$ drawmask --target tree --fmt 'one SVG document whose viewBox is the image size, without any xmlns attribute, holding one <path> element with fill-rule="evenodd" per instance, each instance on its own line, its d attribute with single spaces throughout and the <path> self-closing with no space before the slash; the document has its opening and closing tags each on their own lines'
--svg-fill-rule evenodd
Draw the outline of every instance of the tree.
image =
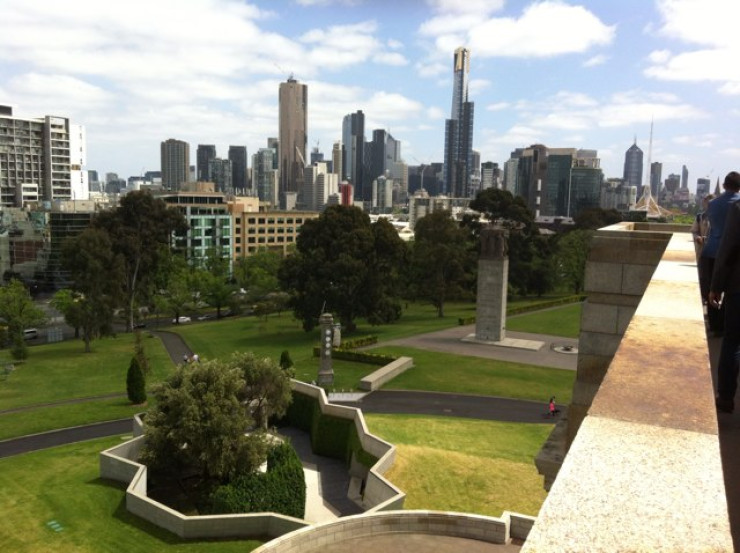
<svg viewBox="0 0 740 553">
<path fill-rule="evenodd" d="M 234 296 L 237 287 L 230 282 L 229 267 L 229 259 L 220 255 L 217 251 L 212 249 L 208 253 L 206 260 L 206 270 L 201 270 L 197 271 L 197 287 L 201 294 L 202 299 L 210 306 L 216 308 L 217 312 L 217 318 L 221 318 L 221 311 L 223 307 L 230 306 L 236 308 Z"/>
<path fill-rule="evenodd" d="M 297 239 L 295 252 L 284 259 L 278 274 L 281 287 L 292 296 L 289 302 L 297 318 L 303 320 L 303 328 L 308 331 L 314 328 L 323 309 L 335 314 L 346 331 L 351 332 L 356 328 L 355 318 L 374 314 L 380 316 L 377 310 L 382 309 L 383 318 L 390 320 L 401 311 L 388 307 L 399 303 L 399 271 L 390 269 L 403 251 L 403 243 L 397 235 L 390 235 L 374 227 L 380 223 L 371 224 L 368 216 L 357 207 L 331 206 L 324 211 L 319 218 L 307 221 Z"/>
<path fill-rule="evenodd" d="M 155 199 L 149 191 L 133 191 L 122 197 L 118 208 L 101 212 L 93 219 L 92 226 L 107 232 L 111 240 L 113 253 L 121 259 L 121 279 L 128 330 L 132 332 L 134 311 L 137 301 L 145 300 L 152 291 L 149 285 L 154 281 L 159 265 L 168 254 L 173 232 L 185 232 L 187 225 L 181 213 L 160 199 Z"/>
<path fill-rule="evenodd" d="M 112 334 L 112 321 L 116 300 L 120 295 L 120 281 L 118 277 L 121 265 L 120 258 L 113 253 L 110 237 L 104 230 L 89 228 L 78 235 L 65 241 L 62 250 L 62 265 L 69 273 L 72 284 L 70 293 L 60 293 L 55 296 L 55 303 L 71 325 L 81 328 L 86 353 L 91 351 L 91 341 L 97 337 Z"/>
<path fill-rule="evenodd" d="M 288 350 L 283 350 L 280 357 L 279 365 L 283 370 L 287 370 L 291 368 L 293 364 L 291 357 Z"/>
<path fill-rule="evenodd" d="M 575 294 L 579 294 L 583 290 L 585 281 L 585 269 L 591 240 L 593 233 L 592 231 L 576 229 L 571 231 L 559 238 L 558 245 L 558 252 L 557 257 L 560 270 L 563 277 L 569 284 Z"/>
<path fill-rule="evenodd" d="M 265 249 L 261 249 L 249 256 L 239 258 L 235 264 L 234 275 L 237 285 L 246 290 L 248 302 L 253 303 L 279 290 L 278 272 L 282 258 L 281 253 Z"/>
<path fill-rule="evenodd" d="M 457 298 L 464 294 L 465 284 L 472 271 L 473 257 L 468 242 L 468 235 L 450 215 L 448 211 L 436 211 L 418 220 L 415 226 L 415 234 L 412 257 L 412 267 L 413 281 L 416 288 L 416 295 L 428 299 L 437 309 L 438 317 L 444 317 L 444 305 L 449 298 Z"/>
<path fill-rule="evenodd" d="M 470 202 L 470 209 L 478 212 L 482 215 L 492 224 L 511 229 L 522 229 L 526 234 L 531 234 L 534 228 L 534 214 L 530 211 L 524 198 L 512 195 L 509 191 L 493 188 L 489 188 L 479 192 L 474 200 Z"/>
<path fill-rule="evenodd" d="M 11 355 L 16 359 L 25 359 L 28 355 L 28 349 L 25 342 L 24 329 L 43 324 L 46 318 L 44 312 L 35 305 L 27 289 L 20 280 L 12 279 L 6 286 L 0 287 L 0 318 L 4 319 L 7 326 L 7 335 L 11 344 Z"/>
<path fill-rule="evenodd" d="M 188 264 L 184 257 L 180 255 L 172 255 L 162 271 L 162 276 L 159 286 L 159 292 L 154 298 L 154 303 L 158 311 L 163 311 L 171 316 L 178 322 L 180 317 L 194 302 L 194 296 L 196 292 L 196 284 L 197 280 L 194 276 L 194 271 Z"/>
<path fill-rule="evenodd" d="M 82 322 L 83 313 L 79 302 L 80 296 L 79 294 L 70 289 L 61 289 L 55 293 L 50 302 L 51 306 L 63 315 L 67 324 L 75 329 L 75 338 L 79 338 L 79 333 Z"/>
<path fill-rule="evenodd" d="M 128 399 L 134 404 L 138 405 L 144 403 L 147 398 L 145 386 L 145 382 L 144 371 L 140 365 L 138 357 L 134 355 L 131 360 L 127 374 L 126 386 Z"/>
<path fill-rule="evenodd" d="M 181 472 L 186 469 L 193 471 L 205 480 L 223 483 L 241 473 L 254 471 L 264 460 L 266 449 L 264 437 L 258 433 L 245 435 L 253 421 L 242 402 L 244 396 L 245 382 L 240 369 L 232 364 L 216 361 L 207 361 L 197 364 L 179 366 L 171 377 L 154 389 L 156 405 L 149 410 L 146 417 L 146 444 L 142 453 L 142 461 L 156 472 Z"/>
<path fill-rule="evenodd" d="M 622 216 L 617 210 L 613 209 L 606 210 L 601 208 L 590 208 L 584 210 L 574 217 L 574 222 L 577 229 L 594 230 L 617 223 L 622 221 Z"/>
<path fill-rule="evenodd" d="M 240 372 L 245 384 L 241 398 L 244 403 L 249 407 L 256 426 L 265 429 L 270 418 L 283 416 L 292 399 L 290 375 L 285 371 L 273 360 L 269 358 L 259 358 L 251 353 L 235 353 L 230 360 L 229 365 Z"/>
</svg>

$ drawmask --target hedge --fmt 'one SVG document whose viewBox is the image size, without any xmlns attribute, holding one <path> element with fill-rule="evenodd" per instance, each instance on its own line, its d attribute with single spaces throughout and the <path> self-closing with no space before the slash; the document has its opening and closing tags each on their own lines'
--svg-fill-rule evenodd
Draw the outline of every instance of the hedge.
<svg viewBox="0 0 740 553">
<path fill-rule="evenodd" d="M 211 495 L 211 512 L 216 513 L 274 512 L 302 519 L 305 514 L 306 492 L 305 476 L 300 458 L 290 444 L 282 443 L 269 450 L 267 461 L 267 473 L 255 472 L 242 475 L 229 484 L 218 487 Z"/>
<path fill-rule="evenodd" d="M 396 360 L 396 357 L 390 355 L 373 353 L 362 351 L 358 351 L 341 348 L 334 348 L 332 351 L 332 357 L 336 359 L 383 366 Z M 313 357 L 320 357 L 320 348 L 316 345 L 313 349 Z"/>
<path fill-rule="evenodd" d="M 361 445 L 353 419 L 345 419 L 321 414 L 318 399 L 302 394 L 293 392 L 293 400 L 286 413 L 285 422 L 291 426 L 309 432 L 311 439 L 312 451 L 316 454 L 342 460 L 348 465 L 354 455 L 356 460 L 368 468 L 375 464 L 378 459 L 364 451 Z"/>
<path fill-rule="evenodd" d="M 585 300 L 587 296 L 584 293 L 579 295 L 573 295 L 551 300 L 544 301 L 534 304 L 509 308 L 507 310 L 507 316 L 515 315 L 524 313 L 572 303 L 581 302 Z M 458 324 L 462 326 L 472 324 L 476 322 L 476 318 L 474 317 L 458 318 Z"/>
</svg>

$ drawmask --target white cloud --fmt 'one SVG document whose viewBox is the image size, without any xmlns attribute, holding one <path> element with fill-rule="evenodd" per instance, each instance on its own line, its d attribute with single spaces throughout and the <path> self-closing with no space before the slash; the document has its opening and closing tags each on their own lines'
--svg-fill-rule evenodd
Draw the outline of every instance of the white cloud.
<svg viewBox="0 0 740 553">
<path fill-rule="evenodd" d="M 360 0 L 295 0 L 297 4 L 308 7 L 316 6 L 342 5 L 347 6 L 356 6 L 361 4 L 363 2 Z"/>
<path fill-rule="evenodd" d="M 499 103 L 490 104 L 484 108 L 488 111 L 501 111 L 509 109 L 511 106 L 511 104 L 507 102 L 497 102 Z"/>
<path fill-rule="evenodd" d="M 440 108 L 435 106 L 431 107 L 427 108 L 426 116 L 428 120 L 429 119 L 442 120 L 446 118 L 446 112 Z"/>
<path fill-rule="evenodd" d="M 404 45 L 402 42 L 395 39 L 388 39 L 386 43 L 387 46 L 392 49 L 397 50 L 395 49 L 400 49 L 404 47 Z"/>
<path fill-rule="evenodd" d="M 468 0 L 464 2 L 457 0 L 428 0 L 427 4 L 435 11 L 440 13 L 463 14 L 467 13 L 486 14 L 502 9 L 505 3 L 504 0 Z"/>
<path fill-rule="evenodd" d="M 420 62 L 416 64 L 416 70 L 419 76 L 427 78 L 432 77 L 438 77 L 443 74 L 449 71 L 449 67 L 439 62 L 434 61 L 432 62 L 424 63 Z"/>
<path fill-rule="evenodd" d="M 585 52 L 595 46 L 611 44 L 615 35 L 615 27 L 604 24 L 592 12 L 581 6 L 572 6 L 557 0 L 546 0 L 530 4 L 519 17 L 490 17 L 490 13 L 502 7 L 499 2 L 487 3 L 474 9 L 463 8 L 459 11 L 453 11 L 450 7 L 454 2 L 437 2 L 445 8 L 440 15 L 424 22 L 419 29 L 420 35 L 435 37 L 435 44 L 439 50 L 448 52 L 461 44 L 469 45 L 474 55 L 485 57 L 550 57 L 563 54 Z M 459 2 L 459 6 L 464 6 L 466 2 Z"/>
<path fill-rule="evenodd" d="M 404 56 L 399 53 L 395 52 L 379 52 L 373 56 L 372 60 L 376 63 L 384 65 L 397 66 L 404 66 L 409 64 L 408 60 Z"/>
<path fill-rule="evenodd" d="M 592 56 L 583 63 L 583 67 L 592 67 L 605 64 L 609 58 L 607 56 L 599 54 L 601 55 Z"/>
</svg>

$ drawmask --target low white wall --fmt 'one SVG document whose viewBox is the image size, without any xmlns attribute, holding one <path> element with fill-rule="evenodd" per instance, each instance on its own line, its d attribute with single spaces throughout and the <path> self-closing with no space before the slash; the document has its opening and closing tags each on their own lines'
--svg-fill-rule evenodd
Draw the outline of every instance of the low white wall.
<svg viewBox="0 0 740 553">
<path fill-rule="evenodd" d="M 249 537 L 264 536 L 275 537 L 309 525 L 308 521 L 273 513 L 261 513 L 232 515 L 186 516 L 152 499 L 147 496 L 147 467 L 137 462 L 145 438 L 142 434 L 143 423 L 138 415 L 133 420 L 135 438 L 101 452 L 99 456 L 100 476 L 128 484 L 126 495 L 126 510 L 183 538 L 194 538 Z M 405 495 L 381 475 L 392 465 L 395 454 L 395 447 L 373 435 L 368 430 L 360 409 L 329 404 L 324 389 L 293 380 L 293 387 L 300 393 L 318 398 L 321 412 L 327 415 L 354 420 L 360 441 L 366 451 L 380 460 L 370 470 L 366 483 L 364 501 L 371 510 L 402 508 Z"/>
<path fill-rule="evenodd" d="M 401 533 L 427 534 L 471 539 L 496 544 L 507 544 L 513 536 L 525 540 L 527 531 L 534 519 L 523 515 L 506 512 L 499 518 L 463 513 L 427 511 L 389 511 L 380 513 L 357 515 L 295 531 L 280 537 L 257 549 L 252 553 L 299 553 L 356 538 L 386 534 Z M 516 528 L 516 536 L 512 530 Z"/>
<path fill-rule="evenodd" d="M 413 366 L 413 358 L 407 357 L 399 357 L 398 359 L 380 368 L 364 378 L 360 380 L 359 388 L 368 391 L 373 391 L 380 388 L 386 383 L 407 370 Z"/>
</svg>

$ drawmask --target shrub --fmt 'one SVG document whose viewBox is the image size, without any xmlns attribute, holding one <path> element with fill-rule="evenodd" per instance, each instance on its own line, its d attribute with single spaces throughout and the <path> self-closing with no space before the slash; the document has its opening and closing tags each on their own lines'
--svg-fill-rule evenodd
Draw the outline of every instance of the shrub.
<svg viewBox="0 0 740 553">
<path fill-rule="evenodd" d="M 305 513 L 306 489 L 304 471 L 298 455 L 290 444 L 282 443 L 272 448 L 268 454 L 266 473 L 254 472 L 243 474 L 227 485 L 219 486 L 211 495 L 211 512 L 216 513 L 274 512 L 297 518 L 303 518 Z"/>
<path fill-rule="evenodd" d="M 279 364 L 282 369 L 286 370 L 292 367 L 293 363 L 288 350 L 284 350 L 281 354 Z"/>
<path fill-rule="evenodd" d="M 134 356 L 131 361 L 127 374 L 127 379 L 126 383 L 128 399 L 134 404 L 141 404 L 145 402 L 147 398 L 145 386 L 145 379 L 138 356 Z"/>
</svg>

